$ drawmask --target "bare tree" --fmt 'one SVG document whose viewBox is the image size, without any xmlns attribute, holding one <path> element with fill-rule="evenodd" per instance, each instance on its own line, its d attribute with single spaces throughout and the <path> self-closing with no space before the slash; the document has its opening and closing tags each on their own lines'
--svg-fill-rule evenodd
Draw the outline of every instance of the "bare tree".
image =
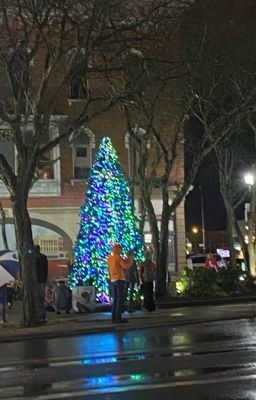
<svg viewBox="0 0 256 400">
<path fill-rule="evenodd" d="M 168 243 L 168 226 L 171 216 L 188 192 L 194 180 L 200 165 L 207 155 L 236 132 L 248 111 L 253 112 L 254 108 L 253 100 L 255 95 L 254 74 L 250 75 L 250 83 L 240 68 L 230 71 L 228 58 L 218 62 L 212 55 L 203 29 L 200 39 L 199 50 L 196 57 L 188 59 L 180 59 L 174 63 L 169 59 L 162 60 L 157 69 L 147 59 L 147 67 L 144 76 L 150 76 L 150 85 L 146 85 L 147 78 L 140 79 L 139 83 L 144 86 L 142 94 L 137 100 L 126 104 L 126 112 L 129 132 L 133 139 L 140 157 L 139 170 L 139 183 L 141 196 L 150 224 L 157 263 L 157 296 L 165 295 Z M 172 175 L 175 167 L 175 162 L 180 144 L 185 139 L 186 149 L 191 154 L 187 161 L 187 170 L 184 182 L 177 186 Z M 161 191 L 163 203 L 160 230 L 158 229 L 157 220 L 152 202 L 152 191 L 157 182 Z M 152 147 L 154 147 L 154 157 L 152 161 Z M 138 126 L 145 128 L 143 134 Z M 170 190 L 176 186 L 175 191 Z M 148 145 L 150 142 L 150 152 Z"/>
<path fill-rule="evenodd" d="M 241 168 L 243 155 L 242 151 L 240 131 L 236 131 L 236 133 L 223 140 L 223 141 L 215 146 L 215 153 L 217 158 L 219 175 L 220 189 L 223 199 L 227 214 L 228 239 L 231 258 L 231 266 L 235 268 L 236 262 L 236 258 L 234 246 L 234 237 L 237 236 L 246 259 L 248 260 L 248 252 L 244 242 L 243 234 L 237 221 L 236 210 L 240 204 L 246 199 L 246 193 L 239 179 L 240 174 L 239 167 Z"/>
<path fill-rule="evenodd" d="M 126 110 L 129 132 L 136 144 L 136 149 L 140 155 L 139 170 L 139 182 L 140 192 L 149 221 L 152 234 L 157 266 L 157 288 L 156 292 L 159 298 L 165 295 L 168 251 L 169 223 L 172 215 L 189 190 L 194 180 L 199 167 L 205 158 L 230 132 L 229 125 L 237 122 L 237 114 L 235 110 L 230 115 L 230 120 L 228 124 L 224 124 L 221 129 L 217 129 L 221 124 L 222 116 L 218 116 L 215 120 L 208 123 L 206 116 L 198 115 L 196 105 L 191 105 L 190 112 L 194 112 L 194 116 L 204 122 L 204 131 L 202 135 L 196 138 L 190 133 L 184 134 L 184 129 L 189 130 L 183 126 L 187 124 L 187 113 L 180 115 L 180 120 L 173 119 L 169 126 L 170 130 L 166 132 L 155 116 L 160 112 L 156 105 L 159 100 L 160 93 L 163 94 L 163 88 L 161 88 L 154 97 L 150 95 L 150 100 L 143 99 L 140 104 L 144 119 L 144 125 L 145 131 L 143 137 L 138 129 L 134 128 L 139 120 L 137 115 L 132 121 L 131 112 Z M 184 181 L 177 185 L 174 177 L 175 163 L 177 156 L 179 147 L 184 138 L 185 134 L 187 141 L 187 147 L 189 142 L 193 142 L 193 152 L 189 167 Z M 159 231 L 157 222 L 157 218 L 152 201 L 152 192 L 157 184 L 160 188 L 162 200 L 161 226 Z M 196 95 L 195 99 L 198 107 L 204 100 Z M 152 160 L 152 147 L 154 147 L 154 152 L 155 156 Z"/>
<path fill-rule="evenodd" d="M 60 2 L 45 0 L 40 1 L 20 0 L 0 0 L 1 33 L 0 52 L 1 90 L 0 107 L 0 116 L 3 129 L 7 128 L 4 139 L 10 141 L 15 145 L 17 156 L 16 171 L 0 152 L 0 177 L 10 194 L 15 226 L 17 243 L 22 269 L 22 277 L 24 285 L 25 324 L 35 324 L 37 319 L 35 305 L 35 274 L 31 223 L 27 207 L 29 192 L 34 182 L 44 171 L 39 160 L 63 140 L 75 136 L 76 129 L 87 125 L 94 118 L 107 111 L 124 99 L 130 99 L 142 89 L 137 87 L 125 87 L 123 83 L 124 57 L 128 50 L 138 43 L 150 46 L 153 37 L 151 29 L 165 20 L 175 9 L 176 1 L 147 1 L 147 7 L 143 8 L 140 1 L 133 2 L 132 9 L 126 1 L 102 1 L 64 0 Z M 84 100 L 75 116 L 66 114 L 59 122 L 54 116 L 62 90 L 71 74 L 79 79 L 79 90 L 83 90 Z M 93 83 L 90 87 L 91 77 L 100 82 L 100 90 L 94 91 Z M 26 127 L 30 127 L 30 135 Z M 53 126 L 55 134 L 51 133 Z M 187 2 L 182 0 L 181 5 Z"/>
<path fill-rule="evenodd" d="M 214 2 L 197 0 L 185 27 L 185 40 L 188 45 L 189 52 L 197 52 L 198 56 L 197 63 L 191 64 L 191 78 L 189 84 L 193 100 L 190 114 L 195 117 L 204 133 L 208 133 L 208 143 L 214 143 L 217 137 L 221 138 L 214 145 L 218 161 L 221 191 L 227 211 L 230 235 L 234 228 L 242 241 L 241 233 L 236 222 L 234 211 L 243 197 L 239 191 L 235 190 L 233 178 L 234 178 L 237 147 L 241 146 L 241 140 L 246 120 L 250 119 L 255 113 L 255 81 L 256 77 L 255 62 L 255 52 L 251 50 L 255 47 L 255 36 L 251 28 L 255 25 L 249 9 L 250 1 L 245 0 L 237 18 L 238 3 L 230 7 L 222 1 Z M 187 29 L 189 21 L 194 21 L 194 27 L 196 31 L 192 32 Z M 198 150 L 192 146 L 193 152 Z"/>
<path fill-rule="evenodd" d="M 162 58 L 157 68 L 147 60 L 147 68 L 143 76 L 150 76 L 148 85 L 140 78 L 138 83 L 144 87 L 142 94 L 134 104 L 127 104 L 126 111 L 129 131 L 135 142 L 140 155 L 139 172 L 140 177 L 139 182 L 141 195 L 149 219 L 157 261 L 157 296 L 165 295 L 168 240 L 168 225 L 172 214 L 184 198 L 190 187 L 204 158 L 212 151 L 235 133 L 248 112 L 254 113 L 255 83 L 255 68 L 249 51 L 247 33 L 237 42 L 234 27 L 227 24 L 227 10 L 222 1 L 218 2 L 217 11 L 223 10 L 223 17 L 220 21 L 216 15 L 215 4 L 211 8 L 211 2 L 196 1 L 195 7 L 188 10 L 189 18 L 185 19 L 184 26 L 188 35 L 180 36 L 182 53 L 174 62 L 167 56 Z M 174 183 L 172 175 L 180 139 L 185 139 L 186 150 L 190 153 L 187 163 L 185 181 L 177 187 L 175 193 L 170 196 L 170 190 Z M 161 227 L 159 231 L 152 201 L 152 189 L 158 181 L 162 195 L 163 205 L 161 217 Z M 163 127 L 163 119 L 159 120 L 158 116 L 162 114 L 163 110 L 170 110 L 166 120 L 169 127 L 168 134 Z M 133 129 L 137 126 L 144 126 L 144 134 L 138 129 Z M 152 164 L 152 146 L 155 146 L 155 156 Z M 171 96 L 167 94 L 171 87 L 174 94 Z M 149 141 L 151 147 L 149 152 L 148 145 Z"/>
</svg>

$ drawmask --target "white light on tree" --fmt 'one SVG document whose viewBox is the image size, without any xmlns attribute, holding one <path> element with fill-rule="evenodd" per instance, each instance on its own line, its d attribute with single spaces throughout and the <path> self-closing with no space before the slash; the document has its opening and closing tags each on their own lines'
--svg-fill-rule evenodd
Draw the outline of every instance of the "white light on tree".
<svg viewBox="0 0 256 400">
<path fill-rule="evenodd" d="M 252 174 L 248 173 L 244 175 L 244 180 L 246 184 L 251 186 L 254 185 L 254 178 Z"/>
</svg>

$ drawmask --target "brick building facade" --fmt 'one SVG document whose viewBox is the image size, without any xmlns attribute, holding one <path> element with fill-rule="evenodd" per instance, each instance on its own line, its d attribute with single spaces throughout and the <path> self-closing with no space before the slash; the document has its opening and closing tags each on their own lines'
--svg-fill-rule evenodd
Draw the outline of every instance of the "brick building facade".
<svg viewBox="0 0 256 400">
<path fill-rule="evenodd" d="M 129 151 L 129 142 L 127 142 L 127 131 L 124 119 L 120 113 L 111 111 L 109 115 L 98 119 L 90 127 L 87 143 L 82 139 L 72 143 L 63 143 L 54 150 L 54 157 L 59 157 L 59 161 L 55 163 L 50 172 L 46 172 L 41 179 L 36 182 L 31 190 L 28 205 L 30 216 L 34 226 L 35 236 L 41 240 L 52 235 L 62 238 L 63 244 L 55 254 L 51 254 L 47 251 L 47 247 L 41 246 L 50 259 L 56 260 L 60 257 L 60 262 L 52 262 L 51 274 L 56 275 L 66 275 L 67 271 L 63 267 L 68 257 L 72 257 L 72 246 L 78 233 L 80 217 L 80 207 L 84 204 L 87 185 L 86 177 L 93 161 L 102 137 L 109 135 L 118 153 L 123 170 L 128 174 L 131 169 L 129 164 L 131 155 Z M 185 265 L 185 235 L 184 208 L 182 203 L 170 222 L 170 230 L 169 267 L 172 272 L 177 271 Z M 176 183 L 171 185 L 175 190 L 175 185 L 181 184 L 184 176 L 183 155 L 183 146 L 181 144 L 172 180 Z M 3 184 L 0 184 L 0 194 L 2 203 L 6 211 L 7 223 L 12 223 L 12 213 L 8 199 L 9 195 Z M 162 205 L 160 189 L 155 188 L 153 196 L 153 203 L 160 222 L 161 209 Z M 140 212 L 140 197 L 138 191 L 135 187 L 135 204 L 138 215 Z M 150 244 L 151 240 L 149 225 L 146 221 L 145 228 L 146 241 Z M 13 151 L 13 161 L 15 157 L 15 149 L 7 145 L 6 152 L 8 158 Z M 75 168 L 82 168 L 79 174 Z M 15 235 L 13 230 L 9 235 Z"/>
<path fill-rule="evenodd" d="M 79 229 L 80 214 L 80 207 L 84 204 L 87 185 L 87 179 L 101 139 L 105 136 L 110 137 L 118 153 L 122 167 L 126 174 L 131 177 L 136 171 L 132 149 L 123 112 L 116 106 L 91 121 L 87 127 L 79 128 L 79 132 L 75 132 L 74 137 L 64 141 L 46 154 L 40 161 L 40 167 L 45 171 L 34 184 L 29 194 L 28 208 L 33 227 L 34 240 L 41 245 L 42 249 L 57 266 L 63 266 L 72 255 L 72 248 Z M 67 115 L 72 116 L 78 115 L 84 107 L 83 88 L 79 83 L 80 82 L 71 78 L 60 85 L 63 75 L 61 65 L 52 77 L 48 88 L 49 94 L 58 88 L 53 101 L 49 136 L 54 137 L 60 121 Z M 177 209 L 169 225 L 169 271 L 176 272 L 185 265 L 185 238 L 184 207 L 183 202 Z M 184 153 L 183 144 L 180 143 L 170 182 L 170 193 L 182 184 L 184 177 Z M 14 231 L 11 227 L 12 223 L 12 212 L 9 199 L 9 194 L 1 180 L 0 182 L 0 197 L 6 213 L 10 246 L 15 246 Z M 39 50 L 30 62 L 33 77 L 32 90 L 36 90 L 36 81 L 40 82 L 42 70 L 42 61 L 45 55 Z M 13 144 L 3 138 L 0 144 L 0 152 L 5 155 L 13 170 L 15 170 L 16 161 L 16 151 Z M 153 192 L 152 201 L 160 223 L 162 203 L 160 190 L 157 186 Z M 103 82 L 92 75 L 89 82 L 90 88 L 95 93 L 100 93 L 105 90 Z M 5 75 L 0 76 L 1 99 L 10 95 Z M 173 135 L 172 128 L 159 113 L 158 118 L 169 138 Z M 139 191 L 135 186 L 135 207 L 139 215 L 141 201 Z M 30 135 L 33 129 L 28 120 L 24 133 L 29 146 Z M 146 220 L 145 229 L 145 236 L 147 243 L 152 242 L 148 223 Z M 0 133 L 10 128 L 4 123 L 0 124 Z M 61 275 L 66 275 L 66 270 L 62 269 Z M 56 271 L 52 273 L 60 274 L 60 270 Z"/>
</svg>

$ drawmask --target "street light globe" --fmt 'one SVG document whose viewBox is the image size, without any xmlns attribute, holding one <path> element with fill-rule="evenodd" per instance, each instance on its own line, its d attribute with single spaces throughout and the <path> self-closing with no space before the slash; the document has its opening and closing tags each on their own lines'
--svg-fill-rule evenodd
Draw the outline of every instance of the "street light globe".
<svg viewBox="0 0 256 400">
<path fill-rule="evenodd" d="M 248 173 L 244 175 L 244 180 L 246 184 L 250 186 L 254 185 L 254 176 L 250 173 Z"/>
<path fill-rule="evenodd" d="M 192 226 L 192 232 L 195 234 L 197 234 L 199 230 L 198 227 L 194 226 L 193 228 Z"/>
</svg>

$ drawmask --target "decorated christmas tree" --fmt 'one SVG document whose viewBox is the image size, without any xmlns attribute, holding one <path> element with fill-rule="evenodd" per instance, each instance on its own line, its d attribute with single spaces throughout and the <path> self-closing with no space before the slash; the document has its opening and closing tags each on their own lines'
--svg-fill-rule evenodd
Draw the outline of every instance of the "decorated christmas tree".
<svg viewBox="0 0 256 400">
<path fill-rule="evenodd" d="M 135 215 L 135 210 L 129 187 L 129 184 L 122 171 L 118 157 L 110 139 L 105 137 L 102 141 L 97 154 L 96 159 L 91 171 L 85 203 L 81 209 L 81 218 L 80 227 L 74 249 L 74 262 L 70 271 L 70 282 L 72 286 L 77 286 L 78 284 L 91 285 L 95 286 L 97 299 L 106 303 L 109 299 L 109 277 L 107 265 L 107 257 L 111 252 L 113 243 L 120 243 L 123 249 L 122 253 L 125 258 L 129 252 L 133 251 L 136 261 L 139 262 L 144 259 L 144 241 L 138 227 L 138 221 Z"/>
</svg>

